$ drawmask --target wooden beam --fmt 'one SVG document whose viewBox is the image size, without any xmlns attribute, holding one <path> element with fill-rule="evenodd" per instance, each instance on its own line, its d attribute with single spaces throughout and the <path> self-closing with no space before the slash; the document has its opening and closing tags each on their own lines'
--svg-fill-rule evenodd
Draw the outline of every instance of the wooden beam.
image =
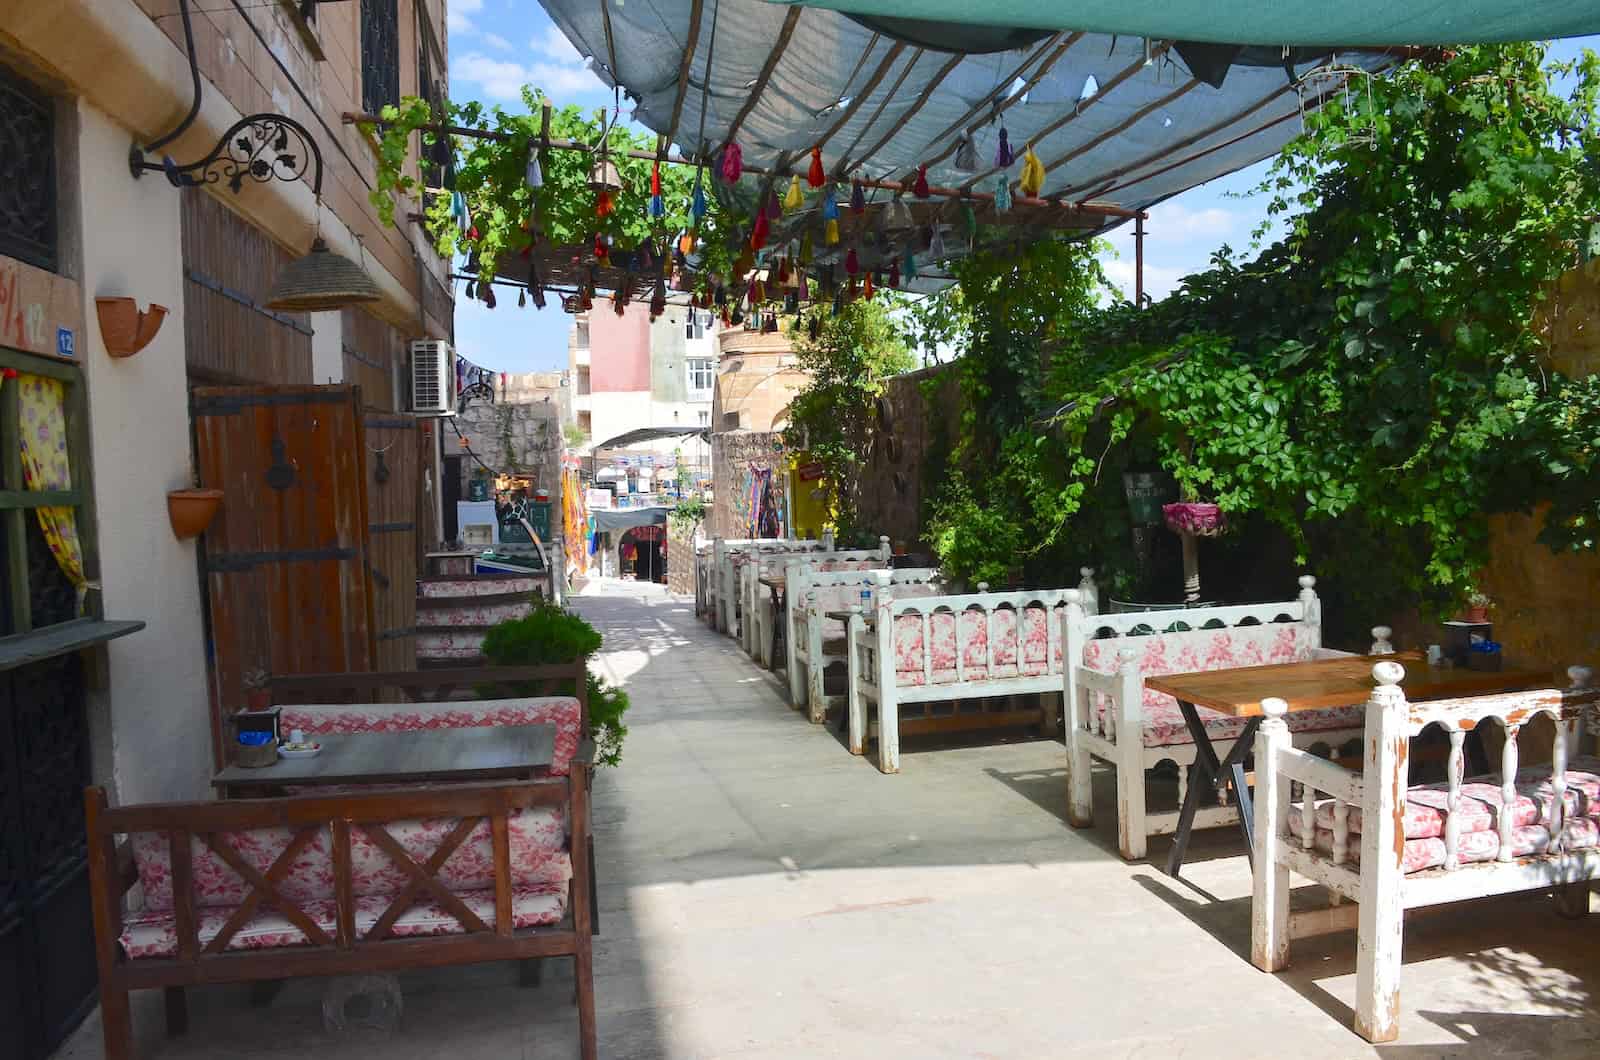
<svg viewBox="0 0 1600 1060">
<path fill-rule="evenodd" d="M 687 91 L 690 72 L 697 47 L 702 15 L 703 0 L 692 0 L 688 33 L 680 66 L 673 108 L 668 126 L 658 141 L 657 158 L 664 158 L 676 133 Z M 609 42 L 609 20 L 607 28 Z M 695 145 L 697 151 L 700 145 Z"/>
<path fill-rule="evenodd" d="M 929 100 L 939 85 L 967 56 L 957 54 L 949 59 L 939 70 L 910 108 L 900 117 L 896 127 L 886 131 L 880 139 L 863 153 L 861 158 L 851 163 L 845 169 L 842 175 L 847 176 L 886 145 L 893 137 Z"/>
<path fill-rule="evenodd" d="M 895 62 L 908 46 L 903 42 L 896 42 L 891 48 L 864 85 L 853 94 L 850 103 L 813 146 L 821 149 L 850 119 L 864 104 L 886 75 Z"/>
<path fill-rule="evenodd" d="M 799 5 L 790 7 L 777 39 L 751 89 L 749 97 L 736 115 L 724 137 L 724 144 L 734 141 L 743 123 L 757 104 L 790 41 L 803 9 Z"/>
<path fill-rule="evenodd" d="M 982 102 L 970 107 L 960 119 L 948 125 L 924 144 L 920 154 L 924 154 L 959 131 L 968 131 L 983 123 L 973 121 L 995 105 L 994 95 L 1007 89 L 1009 85 L 1048 53 L 1051 47 L 1063 42 L 1063 34 L 1057 34 L 1042 43 L 999 81 L 999 86 L 986 96 Z M 1071 44 L 1076 38 L 1065 42 Z"/>
<path fill-rule="evenodd" d="M 1262 109 L 1286 94 L 1294 91 L 1294 85 L 1285 85 L 1247 108 L 1210 125 L 1164 148 L 1090 180 L 1073 185 L 1063 186 L 1055 195 L 1064 195 L 1073 190 L 1108 185 L 1121 177 L 1156 162 L 1221 131 Z M 1171 167 L 1166 167 L 1151 176 L 1167 171 Z M 1105 194 L 1103 189 L 1094 194 Z M 1318 106 L 1321 102 L 1325 96 L 1317 101 Z"/>
<path fill-rule="evenodd" d="M 909 62 L 905 64 L 900 74 L 879 103 L 866 123 L 847 149 L 841 153 L 840 164 L 834 168 L 841 172 L 850 172 L 857 164 L 848 164 L 850 156 L 861 141 L 877 122 L 884 112 L 890 101 L 894 99 L 914 68 L 926 52 L 919 47 Z"/>
<path fill-rule="evenodd" d="M 1027 79 L 1020 90 L 1013 92 L 1006 98 L 993 106 L 991 114 L 997 116 L 1019 103 L 1024 95 L 1040 82 L 1073 45 L 1083 38 L 1083 33 L 1075 32 L 1059 45 L 1041 64 L 1034 74 Z M 934 165 L 953 154 L 957 149 L 957 144 L 952 140 L 937 154 L 924 160 L 925 164 Z M 985 119 L 980 117 L 965 127 L 964 131 L 968 136 L 983 124 Z"/>
<path fill-rule="evenodd" d="M 609 64 L 608 68 L 614 85 L 620 85 L 621 80 L 617 65 L 615 46 L 613 31 L 609 10 L 611 0 L 597 0 L 601 10 L 603 26 Z"/>
<path fill-rule="evenodd" d="M 1170 104 L 1201 84 L 1198 80 L 1190 79 L 1174 91 L 1154 101 L 1111 129 L 1092 139 L 1086 143 L 1046 163 L 1047 169 L 1055 169 L 1072 161 L 1098 146 L 1107 140 L 1124 132 L 1155 111 Z"/>
</svg>

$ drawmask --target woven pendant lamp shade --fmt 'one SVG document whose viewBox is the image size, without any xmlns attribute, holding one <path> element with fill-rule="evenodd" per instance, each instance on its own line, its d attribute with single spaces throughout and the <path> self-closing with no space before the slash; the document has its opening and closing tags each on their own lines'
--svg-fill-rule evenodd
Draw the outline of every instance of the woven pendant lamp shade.
<svg viewBox="0 0 1600 1060">
<path fill-rule="evenodd" d="M 266 308 L 281 311 L 322 311 L 381 300 L 381 292 L 365 270 L 347 258 L 332 252 L 324 240 L 318 237 L 306 255 L 292 262 L 280 272 L 265 303 Z"/>
</svg>

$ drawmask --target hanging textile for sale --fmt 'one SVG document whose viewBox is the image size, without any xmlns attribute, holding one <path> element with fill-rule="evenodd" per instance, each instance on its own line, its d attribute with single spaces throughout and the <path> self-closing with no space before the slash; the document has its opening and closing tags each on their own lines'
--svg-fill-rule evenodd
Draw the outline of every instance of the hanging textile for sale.
<svg viewBox="0 0 1600 1060">
<path fill-rule="evenodd" d="M 65 415 L 65 389 L 61 381 L 23 373 L 16 381 L 19 391 L 21 465 L 26 489 L 30 491 L 68 491 L 72 486 L 68 457 Z M 46 506 L 35 509 L 40 528 L 59 567 L 78 592 L 80 608 L 87 585 L 74 508 L 70 506 Z"/>
</svg>

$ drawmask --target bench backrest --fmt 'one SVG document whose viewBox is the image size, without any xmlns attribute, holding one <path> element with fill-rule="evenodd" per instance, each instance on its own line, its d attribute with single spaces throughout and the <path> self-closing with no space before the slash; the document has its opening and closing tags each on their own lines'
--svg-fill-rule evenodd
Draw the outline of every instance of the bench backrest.
<svg viewBox="0 0 1600 1060">
<path fill-rule="evenodd" d="M 532 575 L 505 574 L 501 575 L 465 575 L 424 577 L 418 579 L 418 596 L 425 599 L 507 595 L 512 594 L 530 595 L 546 579 Z"/>
<path fill-rule="evenodd" d="M 869 578 L 874 582 L 873 598 L 923 598 L 939 595 L 945 588 L 942 572 L 936 568 L 878 568 L 790 573 L 788 583 L 788 598 L 796 623 L 814 620 L 822 622 L 825 630 L 842 631 L 843 622 L 825 617 L 828 612 L 860 607 L 862 586 Z"/>
<path fill-rule="evenodd" d="M 921 674 L 924 683 L 992 679 L 1010 675 L 1034 676 L 1061 671 L 1061 617 L 1070 600 L 1082 600 L 1078 589 L 1046 589 L 908 597 L 901 595 L 876 601 L 877 630 L 892 630 L 891 644 L 897 674 Z"/>
</svg>

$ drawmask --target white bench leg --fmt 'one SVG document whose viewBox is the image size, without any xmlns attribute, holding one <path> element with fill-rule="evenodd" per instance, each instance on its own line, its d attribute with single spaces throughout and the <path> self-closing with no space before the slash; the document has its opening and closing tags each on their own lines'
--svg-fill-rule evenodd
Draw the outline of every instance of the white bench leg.
<svg viewBox="0 0 1600 1060">
<path fill-rule="evenodd" d="M 1402 715 L 1407 706 L 1397 684 L 1378 687 L 1369 705 L 1365 737 L 1363 828 L 1361 846 L 1354 1029 L 1366 1040 L 1376 1043 L 1394 1041 L 1398 1036 L 1399 978 L 1401 972 L 1404 917 L 1403 884 L 1403 799 L 1406 788 L 1408 738 L 1401 723 L 1382 715 Z"/>
<path fill-rule="evenodd" d="M 891 685 L 888 689 L 881 683 L 878 690 L 879 752 L 879 767 L 882 772 L 887 774 L 898 773 L 899 767 L 898 712 Z"/>
<path fill-rule="evenodd" d="M 1278 750 L 1290 746 L 1290 736 L 1280 713 L 1271 713 L 1258 732 L 1255 747 L 1256 773 L 1253 864 L 1252 935 L 1251 961 L 1263 971 L 1276 972 L 1288 966 L 1290 941 L 1288 929 L 1290 874 L 1278 857 L 1290 808 L 1290 785 L 1274 767 Z"/>
<path fill-rule="evenodd" d="M 823 653 L 820 623 L 816 624 L 809 632 L 808 653 L 813 662 L 807 672 L 807 696 L 808 718 L 813 723 L 823 723 L 826 718 L 826 689 L 825 678 L 828 659 Z"/>
<path fill-rule="evenodd" d="M 859 615 L 852 615 L 846 626 L 846 644 L 848 747 L 851 754 L 858 755 L 864 754 L 866 736 L 866 719 L 864 698 L 861 693 L 860 682 L 863 676 L 857 642 L 865 626 Z"/>
<path fill-rule="evenodd" d="M 786 657 L 790 705 L 799 708 L 805 701 L 805 684 L 800 672 L 801 666 L 795 623 L 791 622 L 786 639 Z"/>
<path fill-rule="evenodd" d="M 1068 775 L 1067 780 L 1068 820 L 1073 827 L 1085 828 L 1093 825 L 1091 755 L 1081 739 L 1087 719 L 1082 716 L 1082 708 L 1078 703 L 1064 703 L 1066 714 L 1068 749 Z"/>
<path fill-rule="evenodd" d="M 1145 769 L 1143 740 L 1142 679 L 1137 671 L 1135 658 L 1125 649 L 1119 653 L 1118 677 L 1120 690 L 1111 708 L 1116 711 L 1115 736 L 1117 755 L 1116 770 L 1119 851 L 1125 860 L 1138 860 L 1146 857 L 1147 835 Z"/>
</svg>

